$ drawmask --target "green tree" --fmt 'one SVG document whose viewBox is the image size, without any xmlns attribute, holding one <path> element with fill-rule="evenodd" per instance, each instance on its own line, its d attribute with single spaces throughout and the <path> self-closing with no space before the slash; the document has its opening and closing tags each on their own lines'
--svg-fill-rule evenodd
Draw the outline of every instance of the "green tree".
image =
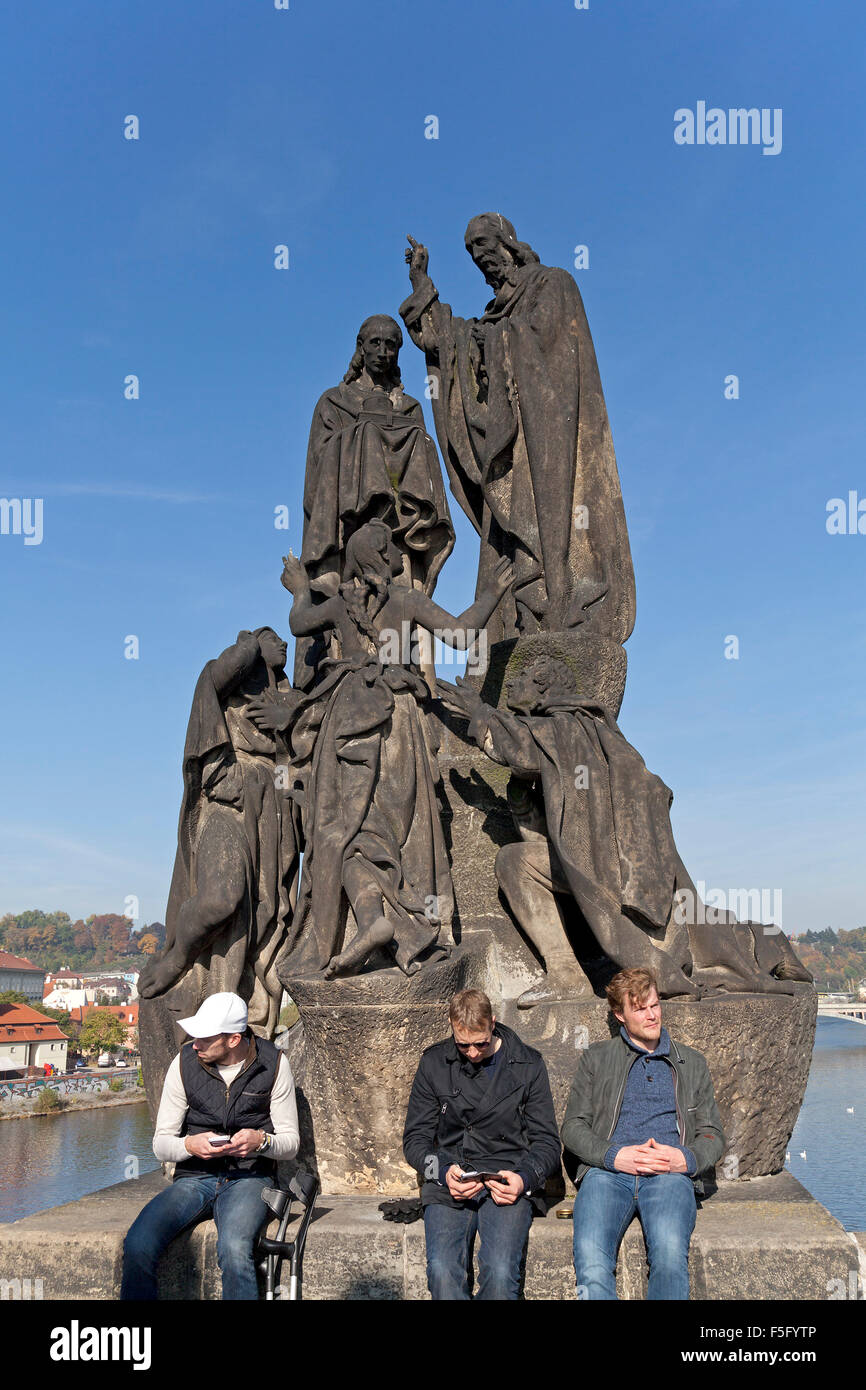
<svg viewBox="0 0 866 1390">
<path fill-rule="evenodd" d="M 126 1027 L 115 1014 L 93 1010 L 86 1015 L 81 1029 L 80 1044 L 82 1051 L 86 1053 L 109 1051 L 123 1045 L 126 1037 Z"/>
<path fill-rule="evenodd" d="M 22 1004 L 30 1006 L 31 1002 L 25 994 L 12 990 L 0 992 L 0 1004 Z"/>
</svg>

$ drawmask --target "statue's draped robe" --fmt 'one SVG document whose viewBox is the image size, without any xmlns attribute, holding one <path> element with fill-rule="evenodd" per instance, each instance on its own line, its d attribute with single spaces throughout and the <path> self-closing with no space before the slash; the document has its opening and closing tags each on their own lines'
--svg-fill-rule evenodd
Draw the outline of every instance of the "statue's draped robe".
<svg viewBox="0 0 866 1390">
<path fill-rule="evenodd" d="M 426 352 L 438 438 L 454 494 L 481 537 L 478 593 L 488 586 L 497 557 L 505 553 L 513 560 L 516 576 L 513 594 L 500 607 L 489 626 L 492 641 L 524 631 L 570 629 L 585 619 L 582 608 L 587 589 L 608 590 L 593 616 L 593 633 L 622 643 L 634 626 L 634 579 L 618 473 L 593 343 L 578 287 L 566 271 L 532 263 L 515 270 L 513 280 L 502 287 L 480 320 L 458 318 L 439 298 L 433 282 L 425 275 L 399 310 L 415 343 Z"/>
<path fill-rule="evenodd" d="M 394 923 L 397 962 L 404 969 L 435 944 L 450 946 L 453 891 L 436 790 L 440 774 L 428 723 L 417 702 L 429 694 L 419 675 L 401 665 L 381 666 L 376 655 L 362 655 L 323 663 L 321 683 L 301 703 L 291 732 L 293 767 L 303 787 L 305 847 L 297 910 L 278 968 L 283 982 L 320 971 L 345 944 L 347 901 L 342 886 L 344 861 L 359 855 L 383 895 L 386 916 Z"/>
<path fill-rule="evenodd" d="M 766 933 L 760 924 L 739 922 L 731 911 L 701 908 L 701 918 L 712 925 L 687 925 L 677 912 L 680 901 L 700 905 L 699 896 L 676 848 L 669 816 L 673 794 L 660 778 L 648 771 L 639 753 L 627 742 L 607 710 L 594 704 L 564 700 L 541 716 L 527 716 L 485 707 L 470 725 L 470 733 L 489 756 L 513 769 L 517 790 L 508 794 L 522 832 L 525 823 L 530 839 L 541 831 L 549 838 L 569 888 L 591 931 L 614 963 L 626 969 L 636 963 L 617 949 L 617 922 L 623 915 L 642 929 L 657 947 L 672 954 L 694 984 L 730 991 L 794 992 L 812 979 L 781 932 Z M 534 788 L 540 783 L 543 812 Z"/>
<path fill-rule="evenodd" d="M 564 704 L 541 716 L 525 716 L 486 707 L 469 729 L 487 755 L 510 767 L 517 778 L 540 781 L 547 833 L 573 895 L 587 923 L 599 941 L 616 940 L 618 920 L 624 913 L 660 944 L 673 914 L 675 891 L 694 888 L 675 847 L 669 814 L 673 793 L 647 769 L 639 753 L 628 743 L 611 717 L 600 706 Z M 616 960 L 624 968 L 633 962 Z"/>
<path fill-rule="evenodd" d="M 431 595 L 440 569 L 454 546 L 454 533 L 435 444 L 426 431 L 420 404 L 397 387 L 386 396 L 365 376 L 324 392 L 317 405 L 310 432 L 305 477 L 302 559 L 314 589 L 333 594 L 342 575 L 346 543 L 355 530 L 372 519 L 382 519 L 392 528 L 395 542 L 408 558 L 407 582 Z M 311 668 L 323 655 L 321 642 L 315 643 L 315 656 L 309 656 L 315 639 L 300 639 L 296 644 L 295 685 L 305 689 L 312 680 Z"/>
<path fill-rule="evenodd" d="M 183 761 L 184 790 L 179 822 L 178 845 L 166 916 L 167 943 L 173 941 L 181 908 L 199 890 L 197 852 L 204 830 L 223 841 L 229 853 L 240 856 L 245 866 L 246 889 L 241 907 L 199 961 L 207 976 L 206 994 L 220 989 L 236 992 L 249 1001 L 250 1021 L 271 1037 L 278 1020 L 281 986 L 272 967 L 292 913 L 299 857 L 297 809 L 276 778 L 277 761 L 288 762 L 274 735 L 259 731 L 246 714 L 242 659 L 237 643 L 206 665 L 197 683 L 188 726 Z M 283 681 L 277 689 L 289 692 L 289 682 Z"/>
</svg>

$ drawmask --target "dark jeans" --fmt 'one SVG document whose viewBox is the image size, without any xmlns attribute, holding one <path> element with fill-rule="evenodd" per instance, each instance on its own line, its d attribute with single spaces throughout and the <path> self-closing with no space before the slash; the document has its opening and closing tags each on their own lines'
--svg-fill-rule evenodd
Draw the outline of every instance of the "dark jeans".
<svg viewBox="0 0 866 1390">
<path fill-rule="evenodd" d="M 459 1207 L 432 1203 L 424 1209 L 428 1286 L 433 1300 L 470 1300 L 469 1275 L 476 1232 L 480 1237 L 478 1300 L 513 1301 L 519 1299 L 527 1239 L 532 1219 L 532 1208 L 529 1200 L 521 1195 L 513 1205 L 498 1206 L 488 1196 L 463 1202 Z"/>
<path fill-rule="evenodd" d="M 696 1199 L 692 1180 L 686 1174 L 666 1173 L 642 1176 L 591 1168 L 582 1181 L 574 1205 L 574 1261 L 579 1297 L 594 1300 L 616 1300 L 615 1274 L 618 1249 L 628 1224 L 637 1210 L 644 1234 L 649 1264 L 648 1300 L 687 1300 L 689 1296 L 688 1249 L 696 1218 Z"/>
<path fill-rule="evenodd" d="M 260 1196 L 263 1190 L 273 1184 L 269 1177 L 258 1175 L 228 1177 L 214 1175 L 188 1176 L 178 1179 L 148 1203 L 131 1226 L 124 1242 L 123 1271 L 120 1298 L 124 1300 L 155 1301 L 157 1297 L 156 1269 L 160 1256 L 172 1240 L 183 1231 L 212 1215 L 218 1231 L 217 1255 L 222 1277 L 222 1299 L 227 1300 L 257 1300 L 258 1292 L 254 1255 L 256 1236 L 271 1212 Z"/>
</svg>

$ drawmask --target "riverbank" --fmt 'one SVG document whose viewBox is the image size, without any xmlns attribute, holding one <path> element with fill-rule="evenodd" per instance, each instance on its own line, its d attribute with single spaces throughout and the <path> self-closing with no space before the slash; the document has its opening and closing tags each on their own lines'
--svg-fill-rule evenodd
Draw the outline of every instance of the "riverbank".
<svg viewBox="0 0 866 1390">
<path fill-rule="evenodd" d="M 0 1106 L 0 1120 L 15 1120 L 71 1114 L 90 1109 L 101 1109 L 133 1104 L 140 1104 L 146 1101 L 145 1088 L 137 1087 L 123 1094 L 104 1092 L 89 1096 L 85 1099 L 74 1097 L 51 1109 L 44 1109 L 16 1106 L 14 1110 L 6 1105 Z"/>
</svg>

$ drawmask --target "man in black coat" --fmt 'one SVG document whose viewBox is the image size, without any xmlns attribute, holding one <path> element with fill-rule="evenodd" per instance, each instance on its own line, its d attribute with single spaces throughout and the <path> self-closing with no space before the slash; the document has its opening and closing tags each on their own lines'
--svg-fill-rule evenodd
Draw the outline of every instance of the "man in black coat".
<svg viewBox="0 0 866 1390">
<path fill-rule="evenodd" d="M 512 1030 L 496 1022 L 488 996 L 473 988 L 456 994 L 450 1004 L 451 1037 L 425 1050 L 412 1086 L 403 1138 L 404 1156 L 424 1179 L 422 1188 L 427 1254 L 428 1285 L 433 1300 L 467 1300 L 475 1234 L 480 1235 L 478 1299 L 518 1300 L 532 1210 L 542 1196 L 546 1179 L 560 1167 L 561 1150 L 547 1072 L 540 1053 L 524 1044 Z"/>
</svg>

